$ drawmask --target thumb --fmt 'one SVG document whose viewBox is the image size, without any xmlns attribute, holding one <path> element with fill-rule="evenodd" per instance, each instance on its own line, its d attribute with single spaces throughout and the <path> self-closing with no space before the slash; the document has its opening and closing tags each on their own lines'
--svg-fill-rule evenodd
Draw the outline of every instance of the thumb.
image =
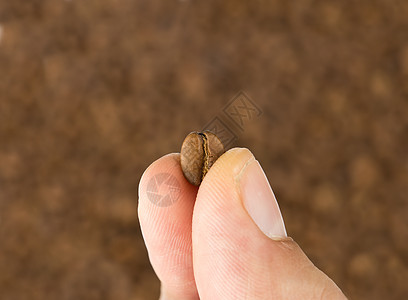
<svg viewBox="0 0 408 300">
<path fill-rule="evenodd" d="M 193 215 L 192 233 L 194 273 L 197 287 L 201 299 L 346 299 L 338 287 L 323 273 L 314 266 L 295 242 L 287 236 L 280 209 L 262 168 L 249 150 L 236 148 L 228 151 L 218 159 L 204 179 L 198 192 Z"/>
</svg>

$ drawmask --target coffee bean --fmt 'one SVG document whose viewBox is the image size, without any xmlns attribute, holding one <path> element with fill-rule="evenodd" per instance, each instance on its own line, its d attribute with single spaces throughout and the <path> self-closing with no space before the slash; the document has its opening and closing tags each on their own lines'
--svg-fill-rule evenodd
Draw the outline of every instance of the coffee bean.
<svg viewBox="0 0 408 300">
<path fill-rule="evenodd" d="M 201 182 L 208 171 L 214 163 L 224 152 L 224 146 L 216 135 L 209 131 L 205 131 L 203 132 L 192 132 L 186 137 L 182 145 L 180 154 L 181 168 L 186 179 L 192 184 L 196 186 L 200 185 Z"/>
</svg>

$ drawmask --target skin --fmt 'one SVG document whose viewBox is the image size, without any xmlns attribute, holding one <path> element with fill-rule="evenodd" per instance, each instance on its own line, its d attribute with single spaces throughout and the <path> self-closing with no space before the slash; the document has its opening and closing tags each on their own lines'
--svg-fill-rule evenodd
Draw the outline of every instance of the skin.
<svg viewBox="0 0 408 300">
<path fill-rule="evenodd" d="M 292 238 L 269 238 L 259 229 L 245 210 L 233 180 L 233 172 L 254 156 L 246 149 L 231 149 L 219 158 L 210 170 L 199 187 L 194 186 L 185 179 L 180 168 L 180 157 L 178 153 L 166 155 L 151 164 L 140 179 L 138 216 L 151 263 L 161 283 L 161 300 L 192 299 L 226 300 L 231 299 L 347 299 L 335 283 L 316 267 L 311 262 Z M 149 201 L 146 191 L 148 181 L 157 173 L 168 173 L 175 177 L 181 187 L 178 200 L 168 207 L 161 207 Z"/>
</svg>

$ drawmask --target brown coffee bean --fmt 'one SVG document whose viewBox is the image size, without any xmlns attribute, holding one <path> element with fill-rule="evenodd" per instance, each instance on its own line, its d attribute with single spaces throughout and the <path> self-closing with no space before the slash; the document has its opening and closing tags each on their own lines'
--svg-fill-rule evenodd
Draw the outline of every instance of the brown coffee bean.
<svg viewBox="0 0 408 300">
<path fill-rule="evenodd" d="M 224 152 L 224 146 L 216 135 L 209 131 L 202 132 L 192 132 L 186 137 L 182 145 L 180 155 L 181 167 L 185 177 L 191 184 L 198 186 L 201 182 L 208 171 L 214 163 Z"/>
</svg>

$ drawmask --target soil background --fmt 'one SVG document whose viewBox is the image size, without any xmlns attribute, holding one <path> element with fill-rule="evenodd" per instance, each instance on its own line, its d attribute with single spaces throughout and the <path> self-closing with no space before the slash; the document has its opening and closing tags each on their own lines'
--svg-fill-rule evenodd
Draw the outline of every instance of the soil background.
<svg viewBox="0 0 408 300">
<path fill-rule="evenodd" d="M 263 113 L 259 117 L 247 116 L 243 130 L 225 123 L 238 136 L 233 145 L 250 148 L 264 168 L 278 198 L 289 234 L 297 241 L 314 263 L 332 278 L 350 299 L 408 299 L 408 2 L 403 0 L 387 1 L 284 1 L 226 1 L 44 0 L 17 1 L 0 0 L 0 298 L 6 300 L 32 299 L 158 299 L 159 283 L 149 262 L 137 219 L 137 186 L 144 169 L 161 155 L 178 151 L 187 132 L 201 129 L 217 116 L 227 120 L 224 109 L 239 91 L 244 91 Z"/>
</svg>

